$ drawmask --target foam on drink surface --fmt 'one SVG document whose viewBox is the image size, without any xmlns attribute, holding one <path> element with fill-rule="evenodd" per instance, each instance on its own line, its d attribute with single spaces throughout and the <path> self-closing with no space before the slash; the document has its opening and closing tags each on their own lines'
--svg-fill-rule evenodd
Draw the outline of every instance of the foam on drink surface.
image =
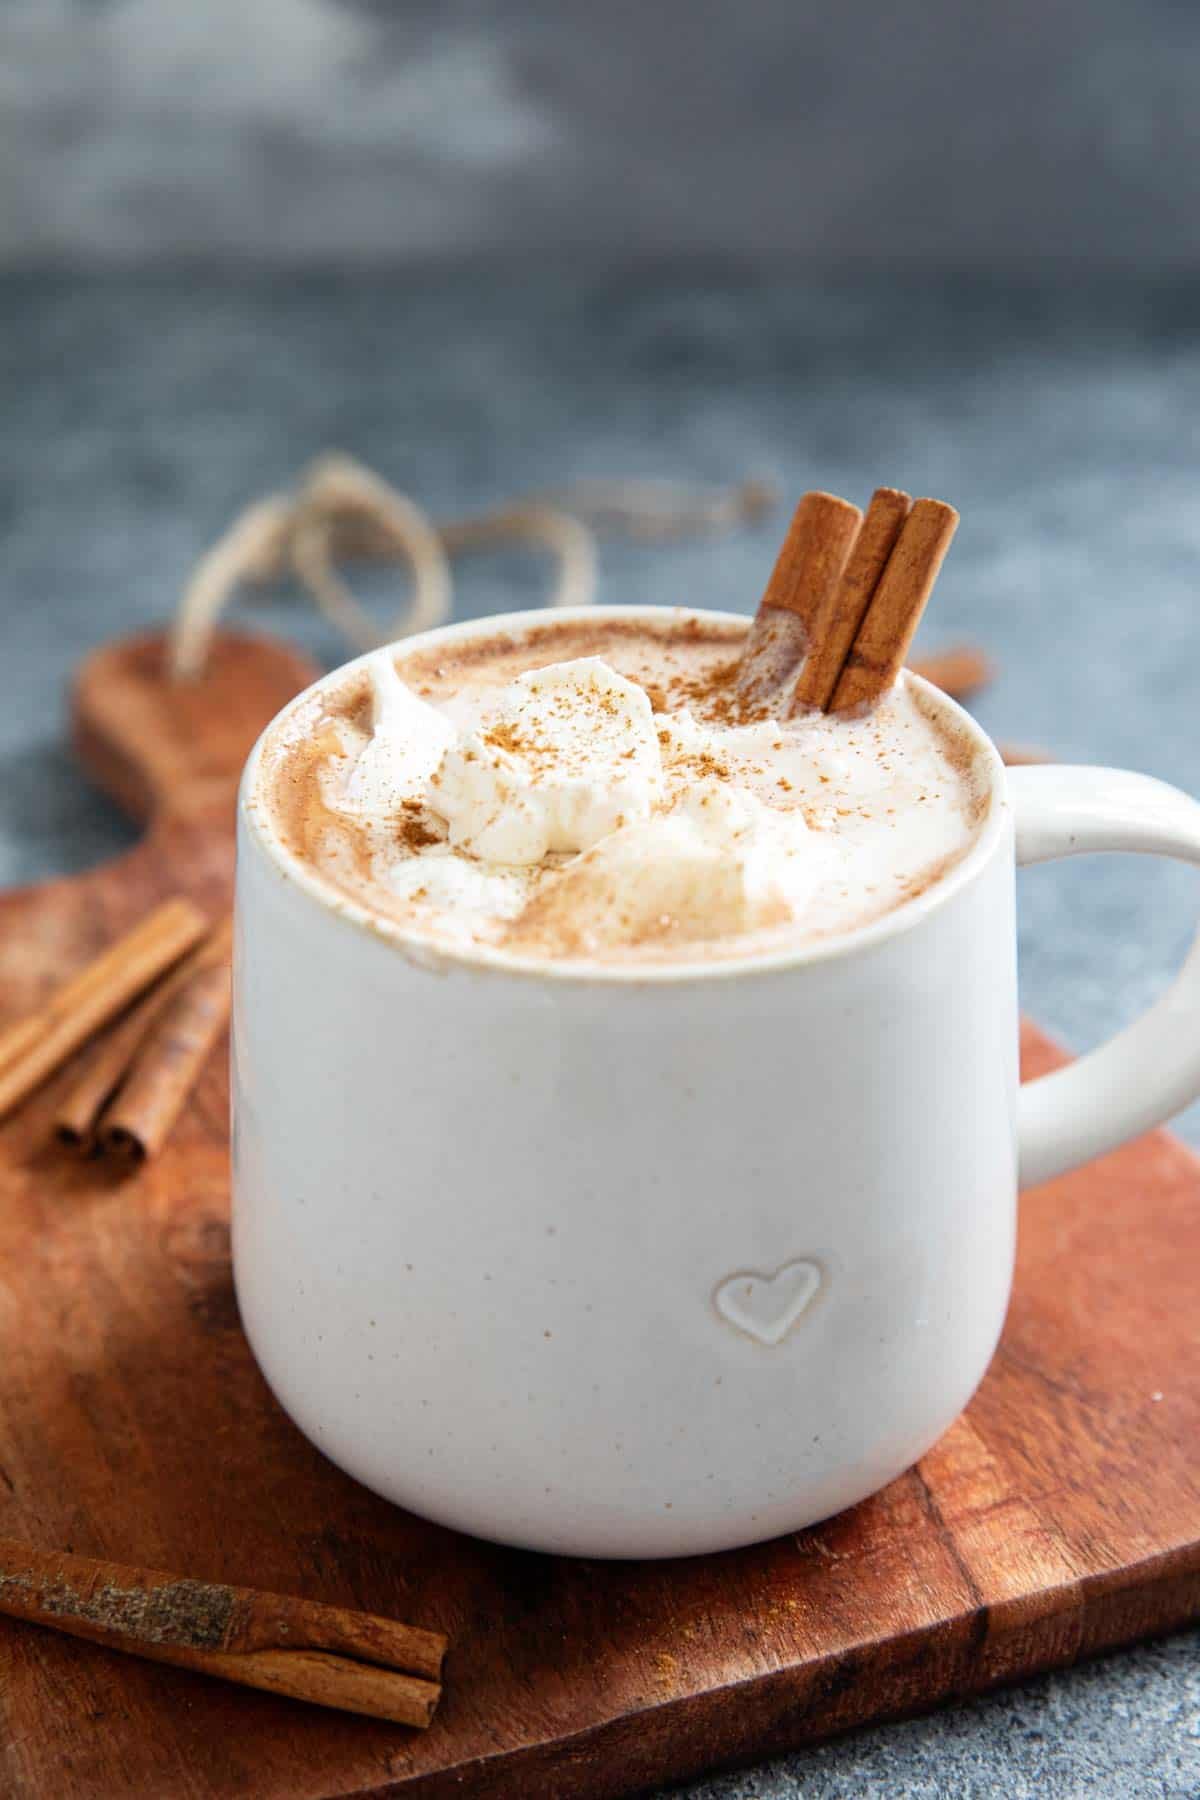
<svg viewBox="0 0 1200 1800">
<path fill-rule="evenodd" d="M 597 616 L 589 622 L 548 622 L 525 631 L 403 654 L 380 653 L 340 687 L 325 687 L 286 717 L 266 746 L 262 791 L 283 841 L 336 889 L 417 937 L 448 949 L 480 945 L 528 959 L 653 963 L 750 954 L 845 933 L 894 909 L 930 885 L 963 856 L 979 832 L 987 791 L 967 745 L 916 690 L 902 682 L 865 717 L 745 715 L 734 682 L 742 626 L 667 613 L 661 626 Z"/>
</svg>

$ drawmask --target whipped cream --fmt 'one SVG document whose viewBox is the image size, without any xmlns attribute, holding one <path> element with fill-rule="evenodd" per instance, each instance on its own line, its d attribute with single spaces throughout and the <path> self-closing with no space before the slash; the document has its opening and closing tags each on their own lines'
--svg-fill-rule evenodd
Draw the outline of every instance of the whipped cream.
<svg viewBox="0 0 1200 1800">
<path fill-rule="evenodd" d="M 526 869 L 483 864 L 454 853 L 448 844 L 433 843 L 421 853 L 396 862 L 386 869 L 386 882 L 391 891 L 400 898 L 472 919 L 487 918 L 503 921 L 517 918 L 526 906 L 532 888 Z"/>
<path fill-rule="evenodd" d="M 750 793 L 726 789 L 710 782 L 682 795 L 667 812 L 612 832 L 570 863 L 541 892 L 524 919 L 525 934 L 548 934 L 556 941 L 589 950 L 662 937 L 682 941 L 732 937 L 784 924 L 800 916 L 819 879 L 821 851 L 800 812 L 774 813 Z"/>
<path fill-rule="evenodd" d="M 632 821 L 647 819 L 662 790 L 662 760 L 652 710 L 645 692 L 595 656 L 552 665 L 520 676 L 502 695 L 498 709 L 484 728 L 468 732 L 447 751 L 430 783 L 430 802 L 447 821 L 451 845 L 485 862 L 524 865 L 540 863 L 550 854 L 584 851 Z"/>
<path fill-rule="evenodd" d="M 381 651 L 343 691 L 313 695 L 289 722 L 290 744 L 279 743 L 276 806 L 293 821 L 292 840 L 332 884 L 434 944 L 487 946 L 527 957 L 665 960 L 678 956 L 734 955 L 846 931 L 888 911 L 939 877 L 973 841 L 982 814 L 968 750 L 928 703 L 902 681 L 865 718 L 740 719 L 728 697 L 730 627 L 623 633 L 598 614 L 594 626 L 535 626 L 525 638 L 500 637 L 489 654 L 425 651 L 398 663 Z"/>
<path fill-rule="evenodd" d="M 386 817 L 403 801 L 420 797 L 457 736 L 450 719 L 414 694 L 400 678 L 389 652 L 379 651 L 368 660 L 371 692 L 371 735 L 354 758 L 342 791 L 335 801 L 338 810 L 376 818 Z"/>
</svg>

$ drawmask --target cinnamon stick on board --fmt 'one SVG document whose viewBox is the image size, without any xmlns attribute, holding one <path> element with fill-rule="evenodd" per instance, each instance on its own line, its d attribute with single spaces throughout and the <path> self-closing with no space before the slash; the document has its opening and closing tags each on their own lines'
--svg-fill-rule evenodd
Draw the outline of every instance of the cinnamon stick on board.
<svg viewBox="0 0 1200 1800">
<path fill-rule="evenodd" d="M 909 495 L 895 488 L 881 487 L 875 491 L 840 578 L 828 588 L 810 628 L 808 652 L 794 689 L 790 711 L 804 706 L 827 709 L 843 667 L 912 503 Z"/>
<path fill-rule="evenodd" d="M 966 698 L 988 683 L 994 676 L 994 665 L 984 652 L 974 645 L 964 644 L 912 660 L 909 667 L 953 698 Z"/>
<path fill-rule="evenodd" d="M 230 969 L 222 962 L 198 970 L 170 1000 L 135 1051 L 128 1073 L 98 1122 L 97 1137 L 101 1148 L 137 1163 L 157 1153 L 164 1143 L 209 1054 L 228 1019 L 230 1007 Z"/>
<path fill-rule="evenodd" d="M 1007 766 L 1030 766 L 1051 763 L 1057 760 L 1049 751 L 1037 746 L 1009 743 L 998 743 L 997 747 L 1003 763 Z"/>
<path fill-rule="evenodd" d="M 873 702 L 896 681 L 959 520 L 955 509 L 934 499 L 917 499 L 905 520 L 861 625 L 829 704 L 834 712 Z"/>
<path fill-rule="evenodd" d="M 0 1033 L 0 1119 L 12 1110 L 103 1026 L 109 1022 L 161 974 L 195 946 L 208 928 L 204 916 L 186 899 L 169 900 L 58 991 L 37 1012 Z"/>
<path fill-rule="evenodd" d="M 116 1028 L 102 1041 L 79 1079 L 61 1103 L 55 1115 L 54 1130 L 59 1141 L 86 1154 L 93 1147 L 100 1115 L 128 1074 L 137 1051 L 170 1002 L 200 970 L 229 961 L 233 921 L 228 914 L 172 972 L 158 983 Z"/>
<path fill-rule="evenodd" d="M 423 1728 L 430 1724 L 438 1701 L 445 1637 L 378 1616 L 282 1595 L 202 1581 L 36 1548 L 0 1537 L 0 1612 L 128 1653 L 318 1704 Z"/>
<path fill-rule="evenodd" d="M 858 508 L 842 499 L 819 490 L 806 493 L 799 503 L 747 637 L 741 657 L 738 686 L 743 700 L 757 705 L 775 702 L 807 652 L 817 616 L 840 578 L 863 516 Z"/>
</svg>

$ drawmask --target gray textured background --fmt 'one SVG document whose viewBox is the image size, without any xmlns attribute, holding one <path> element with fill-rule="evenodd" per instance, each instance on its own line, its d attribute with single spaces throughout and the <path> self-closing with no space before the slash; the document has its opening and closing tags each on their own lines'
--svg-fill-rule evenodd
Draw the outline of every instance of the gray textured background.
<svg viewBox="0 0 1200 1800">
<path fill-rule="evenodd" d="M 1200 175 L 1196 165 L 1200 11 L 1190 0 L 965 0 L 836 0 L 403 0 L 203 0 L 0 0 L 0 260 L 116 263 L 184 257 L 371 263 L 438 252 L 596 247 L 606 252 L 783 251 L 848 262 L 1002 268 L 1050 259 L 1062 265 L 1195 267 L 1200 257 Z"/>
<path fill-rule="evenodd" d="M 439 512 L 457 512 L 578 476 L 665 475 L 717 484 L 762 473 L 788 498 L 815 484 L 863 498 L 880 479 L 954 499 L 964 516 L 923 640 L 982 639 L 1002 668 L 977 710 L 995 735 L 1038 742 L 1059 756 L 1149 768 L 1200 793 L 1197 424 L 1200 401 L 1200 8 L 1184 0 L 1009 0 L 1009 4 L 631 0 L 205 0 L 0 0 L 0 883 L 85 867 L 129 841 L 129 827 L 80 783 L 62 741 L 63 682 L 93 643 L 165 618 L 193 561 L 247 498 L 285 484 L 322 448 L 352 450 Z M 706 1800 L 993 1800 L 1196 1800 L 1200 1793 L 1200 1639 L 1194 1633 L 687 1791 Z M 1022 992 L 1027 1007 L 1075 1046 L 1092 1043 L 1148 1001 L 1183 954 L 1198 908 L 1194 870 L 1112 857 L 1033 871 L 1021 881 Z M 786 517 L 782 510 L 751 531 L 665 549 L 606 543 L 601 597 L 754 607 Z M 507 554 L 462 565 L 460 613 L 531 603 L 544 573 L 534 558 Z M 331 661 L 341 648 L 291 594 L 262 619 Z M 387 576 L 367 584 L 382 617 L 397 597 Z M 1200 1107 L 1180 1127 L 1200 1144 Z"/>
</svg>

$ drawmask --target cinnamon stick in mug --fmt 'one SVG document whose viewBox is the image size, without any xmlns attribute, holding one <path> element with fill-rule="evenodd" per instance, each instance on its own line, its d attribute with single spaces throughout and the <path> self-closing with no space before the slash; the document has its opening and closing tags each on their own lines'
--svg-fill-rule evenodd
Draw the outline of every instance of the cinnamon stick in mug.
<svg viewBox="0 0 1200 1800">
<path fill-rule="evenodd" d="M 795 687 L 790 710 L 805 706 L 826 709 L 911 505 L 910 495 L 894 488 L 877 488 L 839 580 L 828 586 L 811 624 L 808 652 Z"/>
<path fill-rule="evenodd" d="M 894 683 L 904 662 L 923 611 L 955 531 L 959 515 L 953 507 L 933 499 L 917 499 L 905 521 L 869 605 L 830 702 L 830 711 L 840 711 L 873 702 Z"/>
<path fill-rule="evenodd" d="M 841 576 L 862 518 L 860 510 L 843 499 L 821 491 L 811 491 L 801 499 L 753 621 L 741 657 L 739 687 L 744 700 L 761 705 L 777 701 L 808 650 L 816 621 Z"/>
</svg>

